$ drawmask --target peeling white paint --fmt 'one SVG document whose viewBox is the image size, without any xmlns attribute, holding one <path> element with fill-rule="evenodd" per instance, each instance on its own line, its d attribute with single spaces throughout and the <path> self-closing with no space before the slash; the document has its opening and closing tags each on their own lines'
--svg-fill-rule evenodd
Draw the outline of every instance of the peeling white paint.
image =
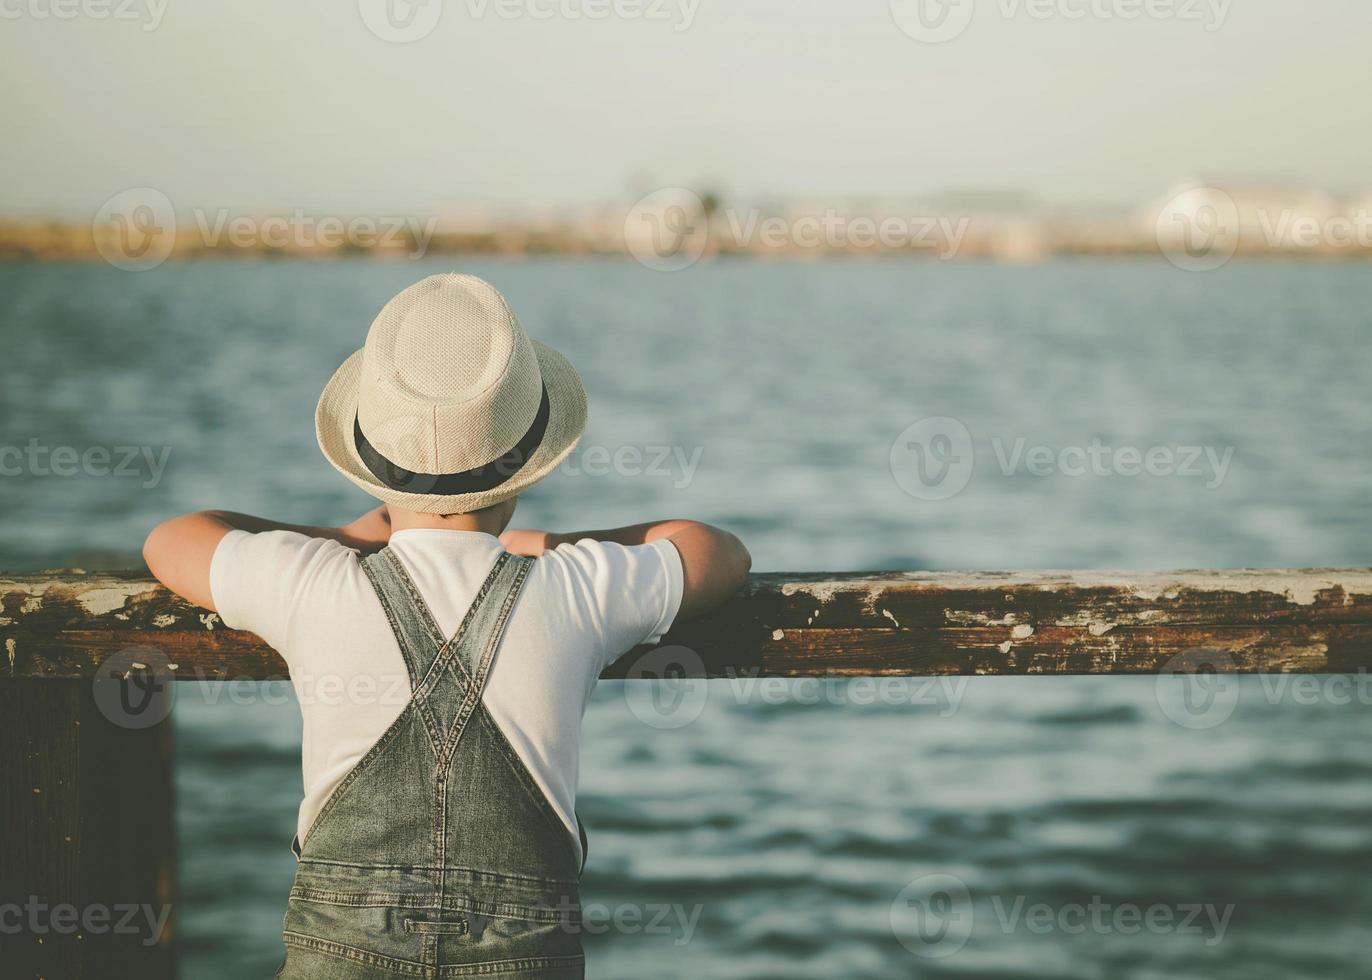
<svg viewBox="0 0 1372 980">
<path fill-rule="evenodd" d="M 1034 631 L 1033 627 L 1029 625 L 1017 625 L 1012 630 L 1011 636 L 1015 639 L 1025 639 L 1033 635 Z"/>
<path fill-rule="evenodd" d="M 0 626 L 13 625 L 14 622 L 12 618 L 0 616 Z"/>
<path fill-rule="evenodd" d="M 152 623 L 156 628 L 165 628 L 177 622 L 177 617 L 169 614 L 159 614 L 153 618 Z"/>
<path fill-rule="evenodd" d="M 1093 621 L 1087 624 L 1088 631 L 1091 635 L 1096 637 L 1103 636 L 1108 633 L 1116 627 L 1116 623 L 1101 621 Z"/>
<path fill-rule="evenodd" d="M 807 595 L 815 599 L 821 605 L 831 602 L 840 591 L 853 591 L 853 584 L 839 581 L 814 582 L 784 583 L 781 588 L 781 594 L 786 597 L 798 595 Z"/>
<path fill-rule="evenodd" d="M 129 599 L 138 596 L 149 594 L 153 591 L 146 583 L 128 583 L 117 586 L 97 588 L 78 593 L 75 598 L 85 611 L 94 616 L 102 616 L 123 608 Z"/>
<path fill-rule="evenodd" d="M 212 613 L 200 614 L 199 619 L 202 624 L 206 627 L 207 631 L 213 631 L 215 624 L 219 619 L 217 613 Z"/>
<path fill-rule="evenodd" d="M 998 619 L 981 612 L 949 609 L 945 607 L 944 612 L 945 620 L 951 624 L 963 626 L 1013 626 L 1017 621 L 1017 613 L 1008 613 Z"/>
<path fill-rule="evenodd" d="M 15 667 L 17 652 L 17 642 L 12 638 L 5 639 L 5 647 L 11 671 L 12 674 Z"/>
<path fill-rule="evenodd" d="M 20 610 L 21 614 L 30 614 L 38 611 L 42 606 L 43 596 L 29 596 L 22 602 Z"/>
<path fill-rule="evenodd" d="M 888 609 L 882 609 L 881 611 L 884 616 L 888 619 L 899 629 L 900 625 L 896 617 Z"/>
<path fill-rule="evenodd" d="M 772 639 L 775 641 L 781 641 L 784 637 L 784 631 L 780 629 L 775 629 L 772 634 Z"/>
<path fill-rule="evenodd" d="M 822 607 L 844 594 L 875 615 L 874 605 L 890 590 L 903 592 L 995 589 L 1007 603 L 1016 602 L 1014 594 L 1004 591 L 1006 586 L 1048 594 L 1078 589 L 1116 590 L 1145 604 L 1177 600 L 1188 590 L 1213 596 L 1227 594 L 1243 596 L 1261 592 L 1279 596 L 1292 605 L 1307 606 L 1315 604 L 1320 593 L 1342 591 L 1339 600 L 1345 605 L 1355 604 L 1355 597 L 1372 597 L 1372 569 L 1334 570 L 1249 569 L 1245 570 L 1162 572 L 1119 571 L 1063 572 L 895 572 L 815 581 L 779 583 L 782 596 L 812 596 Z M 945 611 L 953 625 L 1008 625 L 980 613 Z M 1081 616 L 1060 625 L 1087 625 Z"/>
<path fill-rule="evenodd" d="M 1013 647 L 1013 642 L 1008 640 L 998 645 L 998 650 L 1003 654 L 1009 654 Z"/>
</svg>

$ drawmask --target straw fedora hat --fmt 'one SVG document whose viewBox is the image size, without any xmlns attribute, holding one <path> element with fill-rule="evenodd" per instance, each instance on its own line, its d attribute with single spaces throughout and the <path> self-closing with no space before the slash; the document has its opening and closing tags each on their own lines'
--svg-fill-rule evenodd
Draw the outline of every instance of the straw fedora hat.
<svg viewBox="0 0 1372 980">
<path fill-rule="evenodd" d="M 548 474 L 575 448 L 586 422 L 586 395 L 576 371 L 561 354 L 529 338 L 496 288 L 477 277 L 453 273 L 428 277 L 392 297 L 372 323 L 364 347 L 346 360 L 326 386 L 316 409 L 316 434 L 323 453 L 338 470 L 369 494 L 387 503 L 423 513 L 468 513 L 517 495 Z"/>
</svg>

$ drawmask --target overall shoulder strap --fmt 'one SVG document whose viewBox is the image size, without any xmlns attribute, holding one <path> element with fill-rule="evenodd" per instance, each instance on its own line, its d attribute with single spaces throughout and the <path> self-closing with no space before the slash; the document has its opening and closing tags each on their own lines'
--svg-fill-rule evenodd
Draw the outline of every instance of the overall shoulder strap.
<svg viewBox="0 0 1372 980">
<path fill-rule="evenodd" d="M 503 553 L 471 607 L 462 625 L 452 639 L 453 655 L 465 672 L 475 697 L 482 691 L 511 613 L 535 559 Z"/>
<path fill-rule="evenodd" d="M 441 642 L 420 594 L 394 554 L 385 549 L 365 564 L 400 645 L 411 675 L 411 708 L 422 721 L 439 764 L 450 760 L 471 713 L 477 708 L 493 658 L 532 561 L 501 552 L 454 635 L 448 642 Z"/>
<path fill-rule="evenodd" d="M 361 565 L 379 599 L 406 663 L 411 682 L 411 691 L 416 690 L 432 666 L 444 641 L 426 604 L 396 555 L 387 547 L 361 561 Z"/>
<path fill-rule="evenodd" d="M 411 690 L 418 696 L 426 696 L 454 660 L 458 668 L 453 673 L 466 682 L 462 685 L 481 691 L 493 656 L 532 560 L 502 552 L 478 591 L 455 634 L 445 643 L 425 600 L 397 556 L 389 547 L 363 560 L 362 565 L 384 609 L 410 672 Z"/>
</svg>

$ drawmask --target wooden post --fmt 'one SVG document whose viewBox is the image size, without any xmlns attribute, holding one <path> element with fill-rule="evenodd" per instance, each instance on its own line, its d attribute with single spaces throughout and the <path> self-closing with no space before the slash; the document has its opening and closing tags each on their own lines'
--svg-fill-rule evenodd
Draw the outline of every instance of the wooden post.
<svg viewBox="0 0 1372 980">
<path fill-rule="evenodd" d="M 59 980 L 166 980 L 177 975 L 172 930 L 175 849 L 172 799 L 171 724 L 165 720 L 145 728 L 131 728 L 112 722 L 97 704 L 90 681 L 21 679 L 0 683 L 0 884 L 0 976 Z"/>
</svg>

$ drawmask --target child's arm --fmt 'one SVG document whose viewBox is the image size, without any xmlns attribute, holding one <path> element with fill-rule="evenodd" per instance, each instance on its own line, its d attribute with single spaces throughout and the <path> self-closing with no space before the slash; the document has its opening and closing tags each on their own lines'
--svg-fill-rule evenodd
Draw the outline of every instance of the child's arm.
<svg viewBox="0 0 1372 980">
<path fill-rule="evenodd" d="M 683 595 L 678 619 L 684 619 L 700 615 L 718 606 L 733 596 L 743 584 L 751 565 L 751 556 L 740 540 L 731 533 L 704 523 L 686 520 L 670 520 L 599 531 L 588 531 L 565 534 L 528 530 L 510 530 L 501 535 L 502 546 L 513 553 L 535 557 L 564 543 L 573 543 L 586 538 L 632 546 L 665 538 L 671 541 L 681 556 L 684 575 Z"/>
<path fill-rule="evenodd" d="M 205 511 L 177 517 L 160 524 L 148 536 L 143 549 L 144 558 L 155 577 L 172 591 L 191 602 L 209 609 L 214 609 L 210 586 L 210 568 L 217 545 L 232 529 L 255 533 L 278 530 L 290 531 L 313 537 L 329 538 L 365 552 L 378 550 L 389 541 L 390 520 L 383 505 L 344 527 L 334 528 L 291 525 L 241 514 L 219 511 Z"/>
</svg>

